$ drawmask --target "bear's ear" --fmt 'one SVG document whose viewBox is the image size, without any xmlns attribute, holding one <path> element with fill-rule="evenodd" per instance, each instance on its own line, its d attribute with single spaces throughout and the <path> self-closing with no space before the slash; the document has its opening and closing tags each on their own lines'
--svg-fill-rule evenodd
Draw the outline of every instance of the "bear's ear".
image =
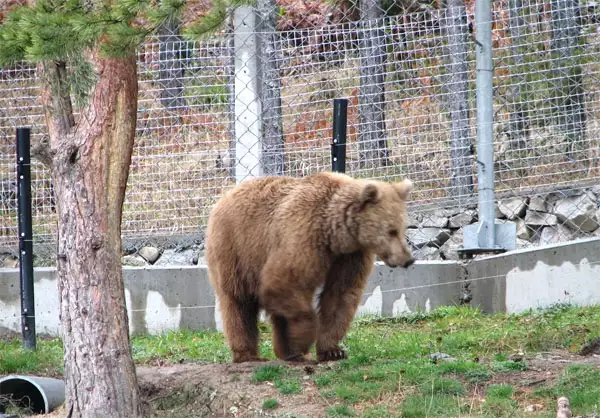
<svg viewBox="0 0 600 418">
<path fill-rule="evenodd" d="M 367 183 L 361 190 L 360 200 L 361 204 L 361 209 L 365 207 L 368 203 L 376 203 L 379 199 L 379 192 L 378 186 L 372 183 Z"/>
<path fill-rule="evenodd" d="M 404 179 L 403 181 L 395 184 L 394 186 L 397 191 L 397 192 L 401 199 L 406 200 L 407 200 L 410 193 L 413 189 L 413 185 L 412 181 L 408 179 Z"/>
</svg>

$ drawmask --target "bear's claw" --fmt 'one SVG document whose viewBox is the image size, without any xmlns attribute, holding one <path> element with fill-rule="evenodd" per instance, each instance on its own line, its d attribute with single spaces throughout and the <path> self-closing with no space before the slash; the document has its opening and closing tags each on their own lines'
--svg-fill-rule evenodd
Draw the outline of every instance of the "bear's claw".
<svg viewBox="0 0 600 418">
<path fill-rule="evenodd" d="M 324 351 L 318 353 L 318 360 L 321 361 L 335 361 L 342 360 L 347 358 L 347 354 L 346 353 L 343 349 L 339 348 L 335 348 L 330 350 Z"/>
</svg>

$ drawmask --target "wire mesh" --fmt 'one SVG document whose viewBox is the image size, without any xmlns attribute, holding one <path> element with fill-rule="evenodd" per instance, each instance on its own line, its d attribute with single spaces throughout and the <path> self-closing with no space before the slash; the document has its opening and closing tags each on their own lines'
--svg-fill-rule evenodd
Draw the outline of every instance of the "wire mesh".
<svg viewBox="0 0 600 418">
<path fill-rule="evenodd" d="M 260 1 L 255 24 L 244 32 L 240 25 L 248 15 L 229 20 L 221 33 L 203 41 L 185 41 L 177 27 L 163 27 L 139 49 L 139 100 L 137 133 L 123 215 L 123 236 L 183 235 L 203 230 L 212 205 L 241 175 L 281 174 L 299 176 L 330 169 L 333 98 L 349 98 L 347 172 L 353 176 L 389 180 L 409 177 L 417 186 L 412 200 L 409 238 L 420 258 L 456 258 L 456 249 L 462 242 L 462 227 L 477 220 L 475 57 L 477 29 L 473 24 L 473 2 L 452 0 L 441 5 L 436 2 L 393 1 L 327 4 L 323 2 L 278 2 L 276 20 L 267 10 L 276 2 Z M 498 222 L 517 221 L 519 247 L 562 241 L 600 233 L 598 158 L 598 8 L 578 0 L 504 0 L 493 2 L 495 172 Z M 17 245 L 17 224 L 14 173 L 14 128 L 25 125 L 32 126 L 34 138 L 45 135 L 42 110 L 38 101 L 35 68 L 25 65 L 0 72 L 0 245 Z M 33 168 L 34 232 L 36 243 L 54 240 L 56 218 L 48 172 L 37 162 Z"/>
</svg>

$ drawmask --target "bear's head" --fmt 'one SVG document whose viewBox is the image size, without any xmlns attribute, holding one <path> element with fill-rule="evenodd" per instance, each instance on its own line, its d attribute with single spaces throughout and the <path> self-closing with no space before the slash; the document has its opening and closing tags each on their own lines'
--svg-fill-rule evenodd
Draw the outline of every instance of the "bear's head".
<svg viewBox="0 0 600 418">
<path fill-rule="evenodd" d="M 409 267 L 414 261 L 406 239 L 407 217 L 407 208 L 406 201 L 414 186 L 410 180 L 406 179 L 400 182 L 392 184 L 374 181 L 362 183 L 359 193 L 359 200 L 356 214 L 355 237 L 362 248 L 372 251 L 387 265 L 391 267 Z"/>
</svg>

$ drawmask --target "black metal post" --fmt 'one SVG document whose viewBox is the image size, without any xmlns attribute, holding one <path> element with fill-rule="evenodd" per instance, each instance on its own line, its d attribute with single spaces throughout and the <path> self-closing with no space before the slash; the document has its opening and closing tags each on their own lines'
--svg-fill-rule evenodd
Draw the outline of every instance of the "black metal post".
<svg viewBox="0 0 600 418">
<path fill-rule="evenodd" d="M 345 173 L 346 149 L 347 123 L 347 113 L 348 99 L 334 99 L 333 130 L 333 138 L 331 146 L 332 160 L 332 171 L 336 172 Z"/>
<path fill-rule="evenodd" d="M 17 182 L 18 186 L 17 193 L 18 205 L 19 239 L 20 277 L 22 331 L 25 348 L 35 350 L 36 346 L 35 314 L 34 297 L 33 254 L 32 223 L 31 190 L 30 149 L 30 128 L 17 128 L 16 134 L 17 146 Z"/>
</svg>

